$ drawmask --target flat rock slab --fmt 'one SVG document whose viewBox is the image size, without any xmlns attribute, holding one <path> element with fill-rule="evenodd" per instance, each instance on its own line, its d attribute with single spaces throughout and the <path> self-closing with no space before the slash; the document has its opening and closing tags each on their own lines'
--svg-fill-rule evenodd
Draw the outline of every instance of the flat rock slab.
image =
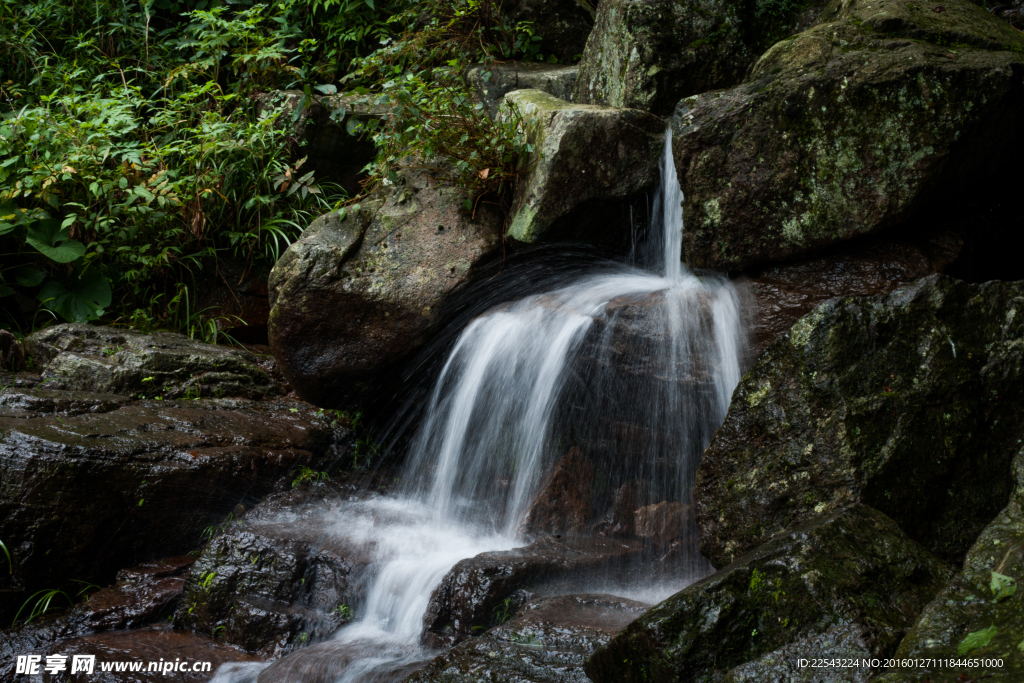
<svg viewBox="0 0 1024 683">
<path fill-rule="evenodd" d="M 8 620 L 29 591 L 65 585 L 71 578 L 103 584 L 113 579 L 119 569 L 148 559 L 194 550 L 206 528 L 219 524 L 238 504 L 253 505 L 266 494 L 290 481 L 289 474 L 303 466 L 324 470 L 339 457 L 335 445 L 344 434 L 301 402 L 264 403 L 230 399 L 131 402 L 116 394 L 7 389 L 0 392 L 0 533 L 14 560 L 14 573 L 0 575 L 4 598 L 1 611 Z"/>
<path fill-rule="evenodd" d="M 649 605 L 607 594 L 579 594 L 543 598 L 526 603 L 513 619 L 488 631 L 481 637 L 472 639 L 437 657 L 423 670 L 405 679 L 410 683 L 426 683 L 430 682 L 463 683 L 518 681 L 524 683 L 584 683 L 588 680 L 582 670 L 586 658 L 647 609 Z"/>
<path fill-rule="evenodd" d="M 894 519 L 907 534 L 944 559 L 961 559 L 986 524 L 1005 506 L 1013 485 L 1008 473 L 1024 431 L 1024 317 L 1024 283 L 971 284 L 941 276 L 930 276 L 885 296 L 835 299 L 820 306 L 793 326 L 788 335 L 771 344 L 736 388 L 726 420 L 715 434 L 697 470 L 695 495 L 703 554 L 720 567 L 798 522 L 856 502 L 868 503 Z"/>
<path fill-rule="evenodd" d="M 122 394 L 133 398 L 238 397 L 257 399 L 280 394 L 282 390 L 257 363 L 256 358 L 247 351 L 200 342 L 176 333 L 158 331 L 146 334 L 126 329 L 71 323 L 50 327 L 25 338 L 26 350 L 33 360 L 46 388 L 51 389 Z"/>
<path fill-rule="evenodd" d="M 783 681 L 784 667 L 790 664 L 785 648 L 822 657 L 838 656 L 883 657 L 891 654 L 918 614 L 951 577 L 949 568 L 900 531 L 894 522 L 875 510 L 861 506 L 795 527 L 714 574 L 690 586 L 647 611 L 589 659 L 584 670 L 594 683 L 639 683 L 643 681 L 708 683 L 721 680 L 730 670 L 756 661 L 760 678 L 743 678 L 744 670 L 733 673 L 733 680 Z"/>
</svg>

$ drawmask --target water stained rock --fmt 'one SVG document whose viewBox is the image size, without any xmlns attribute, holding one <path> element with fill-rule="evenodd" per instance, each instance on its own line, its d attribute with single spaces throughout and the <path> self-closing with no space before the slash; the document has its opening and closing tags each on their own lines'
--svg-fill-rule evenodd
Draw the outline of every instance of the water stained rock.
<svg viewBox="0 0 1024 683">
<path fill-rule="evenodd" d="M 555 466 L 527 514 L 522 527 L 524 533 L 530 535 L 545 533 L 556 535 L 575 535 L 584 531 L 592 517 L 594 474 L 593 466 L 577 447 L 573 447 Z"/>
</svg>

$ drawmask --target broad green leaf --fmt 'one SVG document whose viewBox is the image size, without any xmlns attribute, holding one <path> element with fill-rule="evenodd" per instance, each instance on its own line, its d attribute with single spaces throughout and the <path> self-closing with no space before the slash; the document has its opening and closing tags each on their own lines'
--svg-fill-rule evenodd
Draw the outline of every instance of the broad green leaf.
<svg viewBox="0 0 1024 683">
<path fill-rule="evenodd" d="M 85 322 L 99 318 L 113 299 L 109 282 L 97 269 L 87 268 L 83 271 L 74 273 L 68 280 L 66 284 L 51 280 L 44 285 L 37 296 L 38 300 L 42 302 L 43 306 L 71 322 Z"/>
<path fill-rule="evenodd" d="M 12 288 L 6 285 L 0 284 L 0 298 L 1 298 L 13 295 L 16 292 Z"/>
<path fill-rule="evenodd" d="M 964 655 L 976 649 L 984 647 L 989 644 L 994 637 L 998 632 L 997 627 L 993 625 L 986 629 L 970 633 L 965 638 L 958 647 L 958 654 Z"/>
<path fill-rule="evenodd" d="M 34 287 L 40 285 L 43 281 L 46 274 L 44 271 L 26 266 L 22 266 L 14 270 L 14 276 L 17 283 L 24 287 Z"/>
<path fill-rule="evenodd" d="M 337 93 L 337 86 L 330 84 L 316 85 L 315 88 L 316 90 L 326 95 L 332 95 Z"/>
<path fill-rule="evenodd" d="M 999 601 L 1008 598 L 1015 594 L 1017 587 L 1016 581 L 1010 577 L 991 570 L 991 579 L 990 588 L 995 597 L 995 601 Z"/>
<path fill-rule="evenodd" d="M 48 258 L 59 263 L 69 263 L 83 256 L 86 252 L 86 248 L 81 242 L 71 239 L 66 228 L 61 228 L 60 220 L 52 219 L 46 219 L 33 222 L 28 226 L 26 242 Z"/>
</svg>

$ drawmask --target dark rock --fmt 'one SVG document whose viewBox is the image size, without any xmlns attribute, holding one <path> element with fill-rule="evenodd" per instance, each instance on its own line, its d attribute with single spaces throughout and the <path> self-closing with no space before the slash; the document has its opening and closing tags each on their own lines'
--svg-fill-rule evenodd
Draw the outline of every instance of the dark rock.
<svg viewBox="0 0 1024 683">
<path fill-rule="evenodd" d="M 1024 429 L 1023 363 L 1024 284 L 994 282 L 976 286 L 941 276 L 931 276 L 883 297 L 834 299 L 823 304 L 793 326 L 788 336 L 771 344 L 736 389 L 728 415 L 705 452 L 697 472 L 696 497 L 702 552 L 719 567 L 797 522 L 860 500 L 892 517 L 906 533 L 943 558 L 961 557 L 983 528 L 1006 503 L 1013 485 L 1006 475 Z"/>
<path fill-rule="evenodd" d="M 165 398 L 226 397 L 236 396 L 256 399 L 279 394 L 280 388 L 256 363 L 256 359 L 248 351 L 203 343 L 176 333 L 166 332 L 142 333 L 130 330 L 71 323 L 50 327 L 26 337 L 25 345 L 49 389 L 122 394 L 133 397 Z"/>
<path fill-rule="evenodd" d="M 546 533 L 554 535 L 562 534 L 572 535 L 584 532 L 592 517 L 593 482 L 594 474 L 593 466 L 578 448 L 574 447 L 556 463 L 546 483 L 540 487 L 540 492 L 532 504 L 523 522 L 523 532 L 529 534 Z"/>
<path fill-rule="evenodd" d="M 542 239 L 582 237 L 591 243 L 599 240 L 601 231 L 614 231 L 616 226 L 609 227 L 609 214 L 616 213 L 612 208 L 654 189 L 658 181 L 658 164 L 664 144 L 665 123 L 657 117 L 639 110 L 571 104 L 538 90 L 519 90 L 506 95 L 503 107 L 515 107 L 523 117 L 534 152 L 529 171 L 517 184 L 514 214 L 507 234 L 519 242 L 532 243 Z M 602 140 L 600 147 L 594 145 L 593 140 Z"/>
<path fill-rule="evenodd" d="M 478 267 L 500 249 L 503 216 L 487 205 L 480 205 L 474 215 L 463 210 L 464 191 L 433 182 L 426 171 L 401 171 L 398 183 L 339 218 L 335 212 L 318 218 L 276 263 L 271 275 L 270 344 L 286 377 L 299 395 L 317 405 L 336 406 L 354 397 L 380 394 L 385 380 L 422 345 L 445 297 L 472 278 Z"/>
<path fill-rule="evenodd" d="M 570 577 L 574 580 L 583 580 L 588 572 L 607 572 L 624 567 L 643 550 L 643 543 L 595 538 L 577 538 L 570 544 L 551 537 L 544 537 L 525 547 L 506 551 L 489 552 L 461 561 L 452 568 L 432 595 L 425 617 L 426 630 L 443 638 L 459 639 L 474 634 L 477 628 L 495 625 L 502 611 L 525 601 L 529 596 L 528 591 L 547 582 Z"/>
<path fill-rule="evenodd" d="M 994 572 L 1010 578 L 1016 587 L 1024 577 L 1024 449 L 1015 456 L 1013 464 L 1014 491 L 1007 506 L 984 530 L 968 552 L 961 572 L 923 611 L 920 618 L 900 645 L 895 656 L 910 659 L 915 665 L 901 667 L 878 679 L 878 683 L 914 683 L 929 678 L 934 681 L 983 680 L 995 683 L 1008 683 L 1024 680 L 1024 663 L 1021 659 L 1019 644 L 1024 641 L 1024 620 L 1021 605 L 1024 595 L 1018 590 L 1007 596 L 997 596 L 992 589 Z M 1001 666 L 984 666 L 940 667 L 937 658 L 972 659 L 1002 659 Z M 988 644 L 963 652 L 959 649 L 969 634 L 992 629 L 996 629 Z"/>
<path fill-rule="evenodd" d="M 674 154 L 680 182 L 685 193 L 684 251 L 688 263 L 699 268 L 736 269 L 798 255 L 857 236 L 896 226 L 937 195 L 1013 160 L 1020 139 L 1017 115 L 1024 101 L 1019 74 L 1024 67 L 1024 36 L 966 0 L 943 4 L 944 12 L 925 11 L 910 0 L 885 0 L 882 4 L 855 2 L 830 4 L 817 26 L 773 46 L 757 61 L 745 83 L 733 89 L 696 95 L 680 102 L 674 117 Z"/>
<path fill-rule="evenodd" d="M 583 52 L 589 35 L 594 24 L 594 17 L 587 1 L 573 0 L 512 0 L 501 5 L 502 10 L 512 25 L 522 22 L 530 23 L 536 35 L 541 36 L 540 47 L 543 57 L 555 56 L 561 63 L 575 63 Z"/>
<path fill-rule="evenodd" d="M 951 571 L 922 547 L 905 536 L 891 519 L 871 508 L 859 506 L 794 527 L 712 575 L 692 585 L 647 611 L 589 659 L 584 670 L 594 683 L 628 683 L 644 681 L 719 681 L 727 671 L 796 643 L 804 644 L 801 652 L 827 658 L 853 652 L 868 658 L 890 656 L 922 608 L 932 599 L 950 577 Z M 760 681 L 779 680 L 778 672 L 765 665 Z"/>
<path fill-rule="evenodd" d="M 102 584 L 111 581 L 118 569 L 150 558 L 186 552 L 196 547 L 205 529 L 220 522 L 240 504 L 250 505 L 288 480 L 289 473 L 302 466 L 324 471 L 340 456 L 334 445 L 345 434 L 317 416 L 309 406 L 297 402 L 263 403 L 236 400 L 154 401 L 128 402 L 123 396 L 59 391 L 6 389 L 0 392 L 0 534 L 14 559 L 14 574 L 0 573 L 0 587 L 5 588 L 0 617 L 9 619 L 30 591 L 65 586 L 71 578 Z"/>
<path fill-rule="evenodd" d="M 582 668 L 587 657 L 598 648 L 604 645 L 628 623 L 642 614 L 648 605 L 610 595 L 594 594 L 580 594 L 542 598 L 527 603 L 512 620 L 493 628 L 479 638 L 474 638 L 437 657 L 423 670 L 405 679 L 409 683 L 443 682 L 448 683 L 503 683 L 509 681 L 528 683 L 588 683 Z"/>
<path fill-rule="evenodd" d="M 24 369 L 25 360 L 24 353 L 21 342 L 8 330 L 0 329 L 0 371 L 13 373 Z"/>
<path fill-rule="evenodd" d="M 484 103 L 491 118 L 497 117 L 503 97 L 510 92 L 522 89 L 534 89 L 542 91 L 562 100 L 571 100 L 573 88 L 575 84 L 578 71 L 578 67 L 538 62 L 514 62 L 497 63 L 489 67 L 481 65 L 470 67 L 465 74 L 466 82 L 475 93 L 479 100 Z"/>
<path fill-rule="evenodd" d="M 273 496 L 254 508 L 204 548 L 194 568 L 175 617 L 175 625 L 218 636 L 225 641 L 266 658 L 277 658 L 296 648 L 325 639 L 351 618 L 352 608 L 363 593 L 363 571 L 372 559 L 365 549 L 330 534 L 330 500 L 340 493 L 327 485 L 308 490 Z"/>
</svg>

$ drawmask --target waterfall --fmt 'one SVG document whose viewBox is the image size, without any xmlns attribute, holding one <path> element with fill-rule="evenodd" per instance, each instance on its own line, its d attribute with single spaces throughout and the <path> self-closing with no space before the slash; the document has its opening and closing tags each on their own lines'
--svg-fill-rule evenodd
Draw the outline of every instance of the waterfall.
<svg viewBox="0 0 1024 683">
<path fill-rule="evenodd" d="M 661 164 L 661 186 L 656 196 L 642 261 L 659 272 L 623 265 L 613 273 L 577 275 L 546 292 L 495 307 L 470 322 L 456 341 L 435 383 L 403 475 L 405 490 L 401 496 L 366 500 L 347 507 L 334 533 L 375 542 L 375 560 L 367 597 L 356 621 L 340 630 L 328 644 L 345 655 L 316 666 L 340 681 L 390 680 L 390 673 L 431 655 L 418 645 L 429 596 L 457 561 L 489 550 L 510 549 L 527 543 L 522 526 L 546 474 L 570 446 L 577 446 L 599 463 L 609 488 L 635 483 L 644 502 L 689 501 L 699 455 L 726 414 L 731 395 L 738 382 L 745 340 L 737 291 L 725 276 L 696 276 L 682 264 L 682 194 L 675 172 L 669 131 Z M 242 667 L 220 673 L 215 680 L 240 681 Z M 274 680 L 301 680 L 278 668 Z"/>
</svg>

